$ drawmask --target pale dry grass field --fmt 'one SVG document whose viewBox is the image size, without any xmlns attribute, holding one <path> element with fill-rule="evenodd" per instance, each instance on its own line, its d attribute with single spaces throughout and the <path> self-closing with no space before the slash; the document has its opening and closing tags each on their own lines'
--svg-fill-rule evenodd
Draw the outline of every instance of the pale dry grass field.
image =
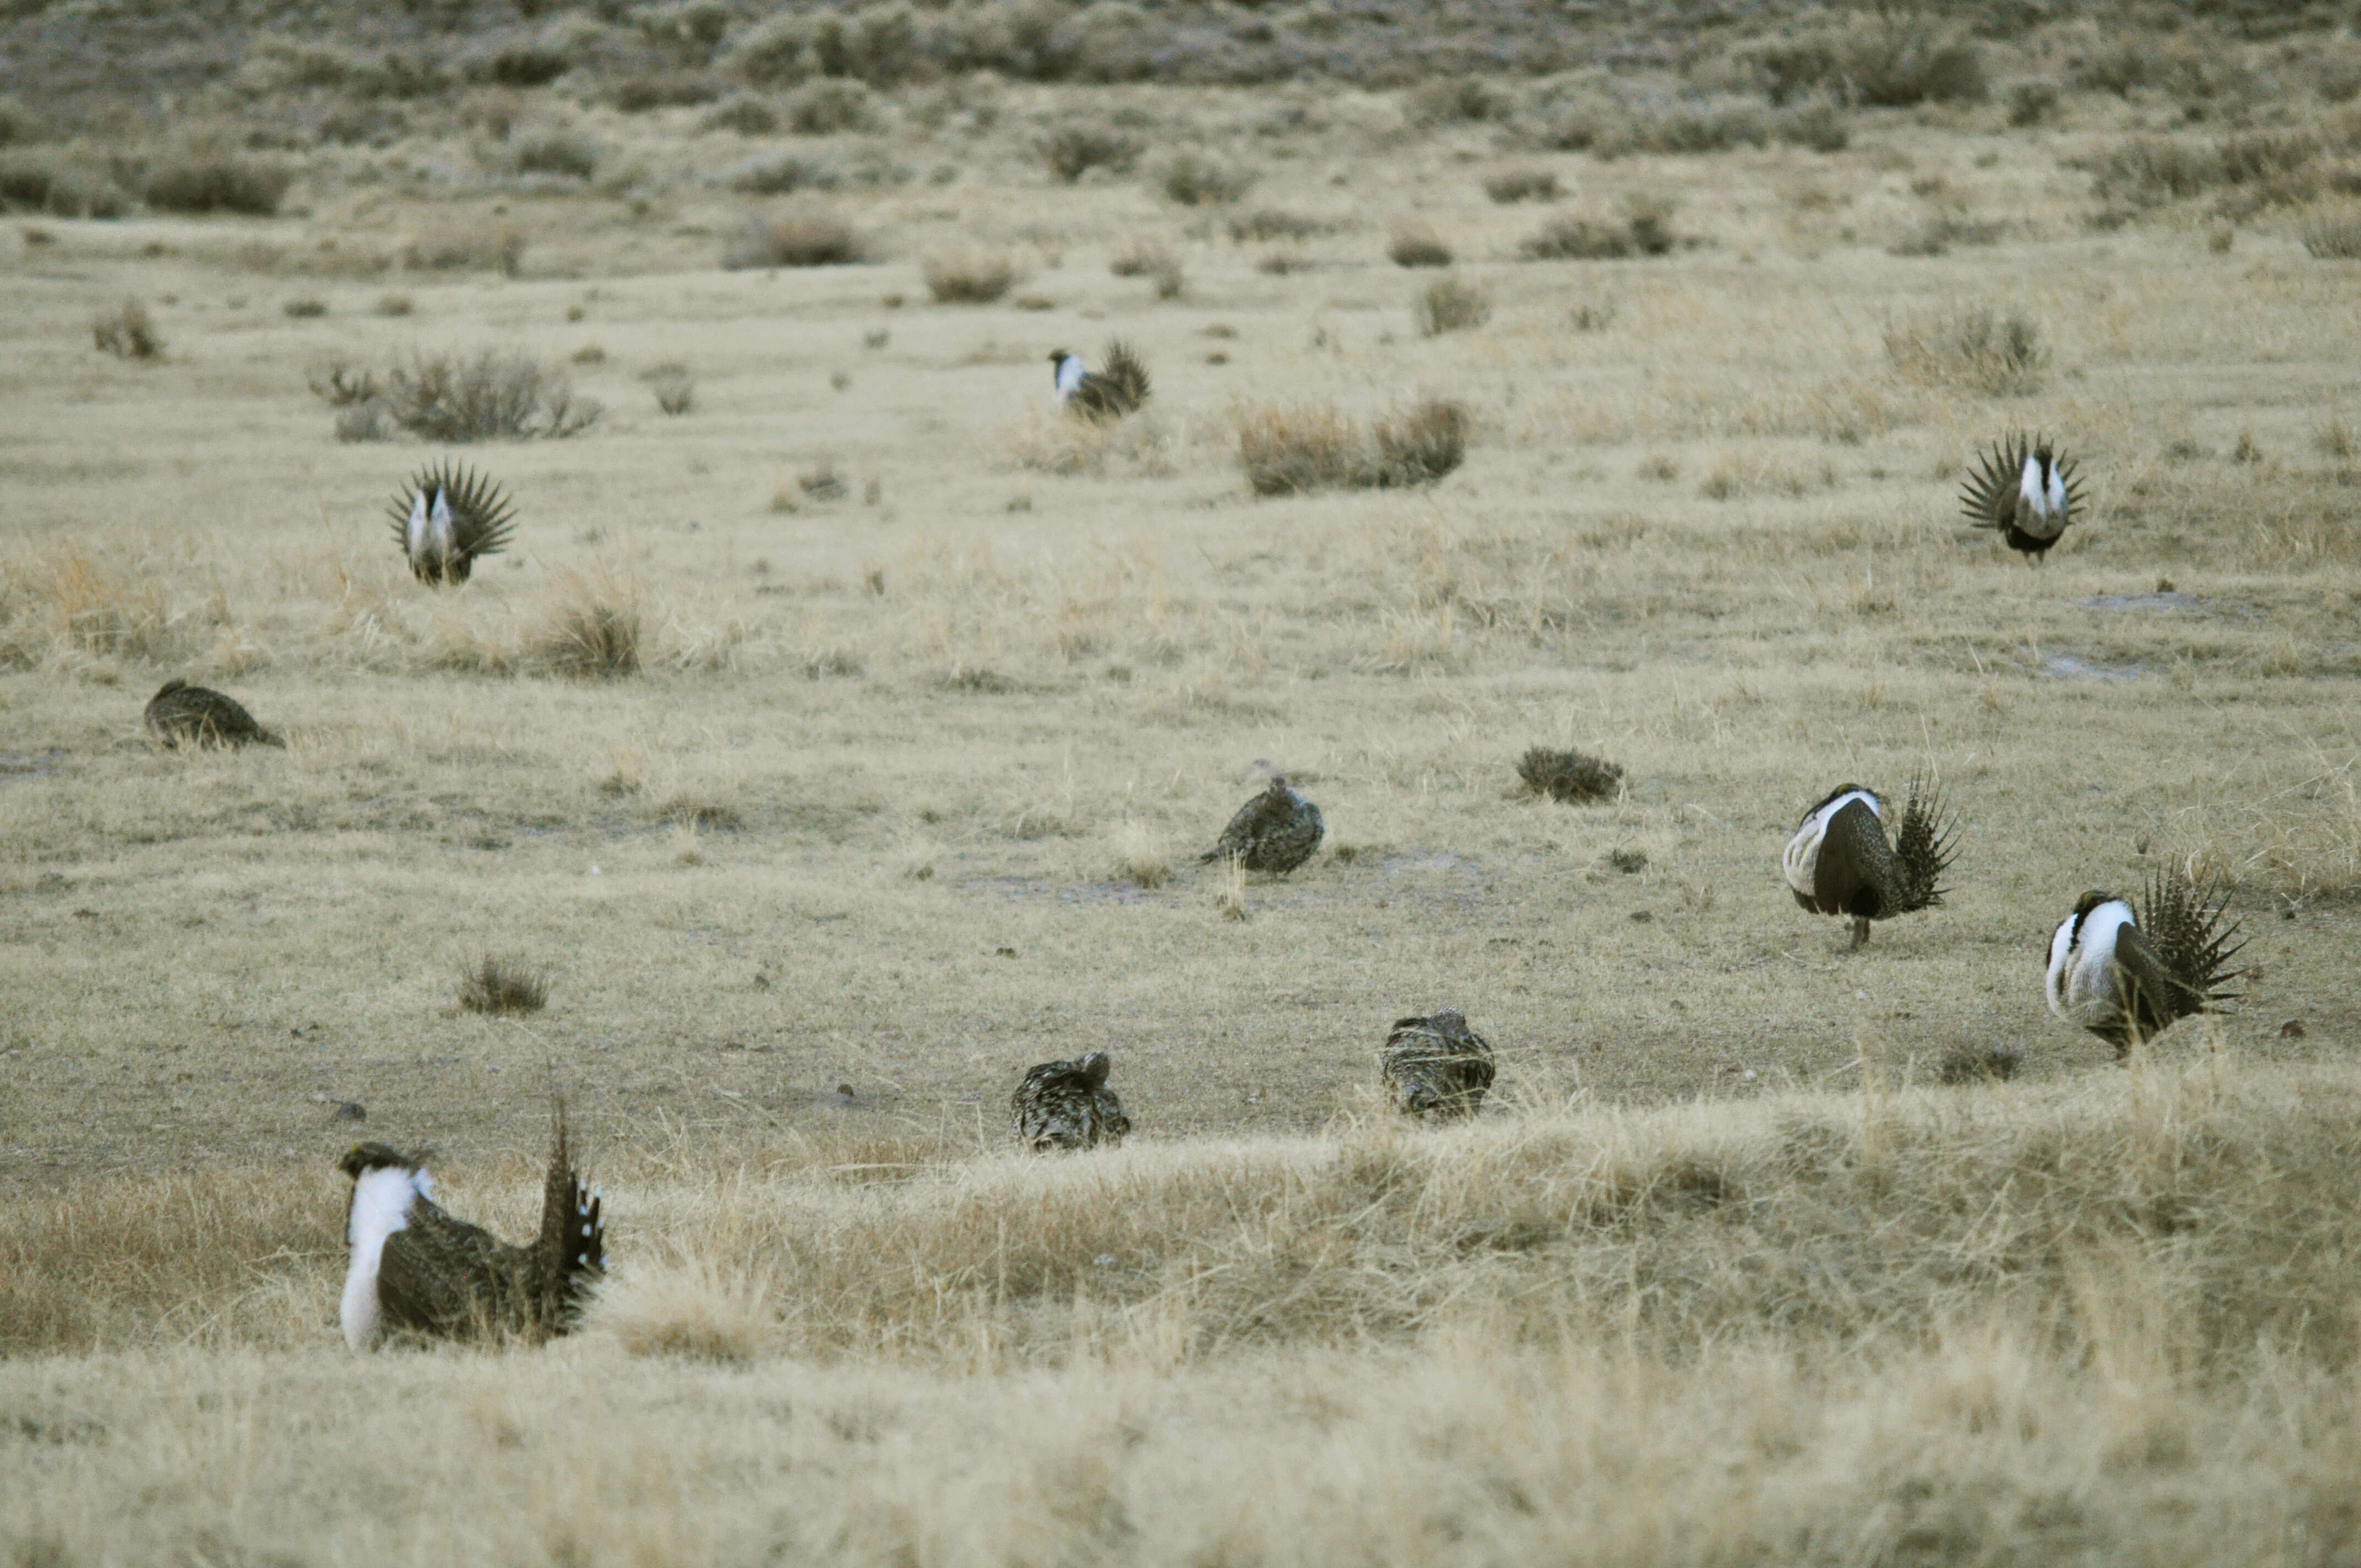
<svg viewBox="0 0 2361 1568">
<path fill-rule="evenodd" d="M 10 220 L 0 299 L 0 1538 L 19 1562 L 1016 1563 L 2356 1561 L 2355 959 L 2361 955 L 2361 491 L 2355 265 L 2306 248 L 2330 203 L 2218 219 L 2190 205 L 2098 227 L 2089 159 L 2149 126 L 2136 104 L 2088 93 L 2030 128 L 2000 106 L 1857 115 L 1845 150 L 1508 157 L 1486 124 L 1422 124 L 1396 93 L 1007 86 L 972 108 L 817 138 L 844 170 L 883 157 L 955 174 L 762 197 L 730 168 L 816 138 L 718 148 L 694 109 L 578 117 L 635 185 L 520 177 L 435 193 L 465 142 L 412 137 L 399 180 L 324 152 L 284 217 Z M 609 1191 L 615 1273 L 581 1338 L 540 1350 L 345 1354 L 334 1330 L 346 1144 L 434 1145 L 454 1211 L 522 1235 L 553 1090 Z M 2219 878 L 2251 938 L 2238 1010 L 2175 1029 L 2125 1069 L 2042 1006 L 2048 933 L 2087 886 L 2128 891 L 2169 862 Z M 1777 857 L 1800 809 L 1845 779 L 1894 790 L 1939 776 L 1963 821 L 1946 906 L 1881 926 L 1865 951 L 1793 905 Z M 570 439 L 458 447 L 339 439 L 309 378 L 491 349 L 533 357 L 603 411 Z M 1236 433 L 1273 412 L 1369 424 L 1434 397 L 1468 411 L 1466 463 L 1433 485 L 1256 498 Z M 2081 460 L 2092 506 L 2038 571 L 1958 521 L 1954 495 L 1978 445 L 2019 428 L 2050 432 Z M 1260 176 L 1235 207 L 1180 205 L 1148 178 L 1052 181 L 1022 129 L 1073 107 L 1140 115 Z M 384 514 L 409 473 L 454 449 L 515 496 L 518 542 L 455 591 L 412 582 Z M 1372 1058 L 1391 1018 L 1450 1004 L 1498 1048 L 1501 1083 L 1477 1127 L 1425 1134 L 1381 1114 Z M 1005 1107 L 1027 1064 L 1108 1049 L 1134 1143 L 1064 1160 L 1017 1157 Z M 1327 845 L 1284 881 L 1194 864 L 1271 763 L 1323 808 Z M 229 691 L 289 745 L 236 754 L 157 750 L 139 710 L 172 674 Z M 1138 347 L 1156 395 L 1132 420 L 1084 428 L 1049 403 L 1049 351 Z M 751 216 L 850 227 L 859 265 L 723 270 Z M 1562 806 L 1517 788 L 1528 746 L 1580 747 L 1625 768 L 1614 800 Z M 1444 239 L 1487 320 L 1422 331 L 1432 270 L 1386 259 L 1413 223 Z M 1521 258 L 1562 216 L 1621 235 L 1653 213 L 1675 244 L 1619 261 Z M 540 1008 L 477 1007 L 462 994 L 489 956 L 546 984 Z M 93 323 L 135 298 L 161 352 L 98 353 Z M 934 303 L 926 277 L 1005 266 L 1004 298 Z M 1553 173 L 1555 202 L 1491 202 L 1488 176 Z M 1996 1051 L 2018 1063 L 2010 1082 L 1938 1084 Z M 477 246 L 474 272 L 400 260 Z"/>
</svg>

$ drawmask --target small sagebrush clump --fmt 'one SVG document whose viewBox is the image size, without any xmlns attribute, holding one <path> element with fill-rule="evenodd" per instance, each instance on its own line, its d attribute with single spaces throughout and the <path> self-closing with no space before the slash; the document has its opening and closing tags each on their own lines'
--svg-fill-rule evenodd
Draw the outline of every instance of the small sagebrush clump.
<svg viewBox="0 0 2361 1568">
<path fill-rule="evenodd" d="M 278 165 L 232 153 L 185 151 L 167 154 L 151 164 L 140 184 L 140 194 L 148 206 L 157 211 L 192 214 L 223 212 L 253 216 L 273 216 L 294 178 L 291 172 Z"/>
<path fill-rule="evenodd" d="M 2316 259 L 2361 260 L 2361 210 L 2347 210 L 2317 212 L 2304 221 L 2301 232 L 2301 242 L 2308 255 Z"/>
<path fill-rule="evenodd" d="M 922 276 L 932 298 L 938 302 L 961 303 L 985 303 L 1000 300 L 1018 280 L 1019 270 L 1006 255 L 994 253 L 945 252 L 928 256 L 922 261 Z"/>
<path fill-rule="evenodd" d="M 382 377 L 339 363 L 310 382 L 316 396 L 341 411 L 337 431 L 345 439 L 387 439 L 397 429 L 433 442 L 458 444 L 492 440 L 567 439 L 595 425 L 604 411 L 595 400 L 576 398 L 564 373 L 547 368 L 531 356 L 486 350 L 470 359 L 453 354 L 418 354 L 407 364 L 395 366 Z"/>
<path fill-rule="evenodd" d="M 1483 325 L 1491 317 L 1492 302 L 1489 291 L 1452 276 L 1434 280 L 1420 294 L 1413 307 L 1414 320 L 1421 335 L 1434 336 L 1448 332 L 1470 329 Z"/>
<path fill-rule="evenodd" d="M 1904 378 L 1927 385 L 1960 387 L 1990 397 L 2026 396 L 2041 389 L 2049 356 L 2039 342 L 2039 328 L 2030 317 L 2015 310 L 2004 314 L 1986 304 L 1974 304 L 1896 319 L 1886 326 L 1883 340 L 1890 361 Z"/>
<path fill-rule="evenodd" d="M 486 1014 L 501 1015 L 539 1012 L 546 1003 L 547 989 L 545 974 L 536 966 L 518 956 L 486 953 L 462 969 L 458 985 L 458 1001 L 467 1011 Z"/>
<path fill-rule="evenodd" d="M 1594 217 L 1570 216 L 1553 221 L 1521 245 L 1520 254 L 1531 260 L 1587 260 L 1660 257 L 1674 251 L 1677 243 L 1671 227 L 1671 209 L 1666 203 L 1635 203 L 1623 221 L 1616 222 Z"/>
<path fill-rule="evenodd" d="M 686 366 L 678 362 L 669 362 L 653 367 L 644 376 L 661 411 L 668 415 L 677 416 L 688 414 L 694 407 L 697 384 Z"/>
<path fill-rule="evenodd" d="M 1067 125 L 1049 134 L 1038 147 L 1041 160 L 1060 182 L 1073 184 L 1091 170 L 1103 168 L 1118 173 L 1131 170 L 1143 148 L 1132 137 L 1114 130 L 1084 125 Z"/>
<path fill-rule="evenodd" d="M 1518 169 L 1500 171 L 1484 180 L 1483 188 L 1489 200 L 1496 203 L 1506 204 L 1530 201 L 1543 202 L 1555 200 L 1560 192 L 1555 173 L 1544 170 Z"/>
<path fill-rule="evenodd" d="M 1429 229 L 1411 229 L 1396 233 L 1389 241 L 1387 255 L 1398 266 L 1405 268 L 1440 267 L 1450 265 L 1455 258 L 1451 247 Z"/>
<path fill-rule="evenodd" d="M 835 218 L 807 214 L 771 220 L 751 219 L 725 249 L 721 263 L 725 269 L 813 267 L 856 264 L 865 259 L 865 247 L 851 226 Z"/>
<path fill-rule="evenodd" d="M 1395 488 L 1428 482 L 1451 472 L 1464 461 L 1467 420 L 1464 405 L 1445 400 L 1428 400 L 1365 428 L 1327 404 L 1249 409 L 1238 420 L 1241 461 L 1254 493 L 1260 495 L 1293 494 L 1331 488 Z"/>
<path fill-rule="evenodd" d="M 1624 774 L 1622 766 L 1574 750 L 1554 750 L 1536 746 L 1529 749 L 1518 763 L 1517 771 L 1525 795 L 1567 803 L 1593 802 L 1613 798 L 1620 790 Z"/>
<path fill-rule="evenodd" d="M 1239 201 L 1257 181 L 1258 176 L 1250 170 L 1224 164 L 1195 153 L 1182 152 L 1165 166 L 1159 179 L 1159 187 L 1168 201 L 1188 206 L 1226 204 Z"/>
<path fill-rule="evenodd" d="M 165 345 L 143 303 L 136 299 L 127 299 L 118 307 L 97 316 L 93 322 L 93 343 L 98 350 L 125 359 L 151 360 L 160 357 Z"/>
<path fill-rule="evenodd" d="M 636 594 L 611 584 L 596 585 L 577 579 L 569 597 L 554 610 L 533 641 L 530 650 L 536 663 L 555 674 L 579 679 L 618 679 L 635 674 L 642 664 L 642 619 Z"/>
<path fill-rule="evenodd" d="M 493 270 L 512 278 L 519 275 L 527 241 L 521 231 L 511 226 L 451 218 L 415 235 L 400 252 L 403 266 L 411 269 L 440 271 Z"/>
</svg>

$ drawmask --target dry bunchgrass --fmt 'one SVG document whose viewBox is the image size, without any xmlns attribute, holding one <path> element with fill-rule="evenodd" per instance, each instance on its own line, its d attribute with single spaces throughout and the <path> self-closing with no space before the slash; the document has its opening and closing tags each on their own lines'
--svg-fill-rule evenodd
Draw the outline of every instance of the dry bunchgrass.
<svg viewBox="0 0 2361 1568">
<path fill-rule="evenodd" d="M 1909 380 L 1927 385 L 1961 389 L 1989 397 L 2023 397 L 2039 390 L 2046 381 L 2050 358 L 2037 324 L 2026 312 L 2014 310 L 2004 313 L 1988 304 L 1973 303 L 1908 314 L 1890 320 L 1883 334 L 1887 357 L 1898 374 Z"/>
<path fill-rule="evenodd" d="M 697 382 L 686 366 L 677 361 L 668 361 L 651 368 L 643 377 L 661 411 L 666 415 L 681 416 L 691 412 L 696 402 Z"/>
<path fill-rule="evenodd" d="M 724 250 L 722 265 L 725 269 L 807 268 L 856 264 L 867 259 L 866 247 L 855 230 L 844 221 L 829 215 L 807 214 L 772 219 L 751 218 Z"/>
<path fill-rule="evenodd" d="M 456 992 L 461 1007 L 472 1013 L 501 1016 L 538 1013 L 547 1002 L 547 975 L 544 968 L 519 955 L 487 952 L 469 961 L 461 970 Z"/>
<path fill-rule="evenodd" d="M 1407 269 L 1449 266 L 1455 258 L 1453 249 L 1429 228 L 1400 229 L 1390 237 L 1387 248 L 1387 256 L 1395 265 Z"/>
<path fill-rule="evenodd" d="M 577 576 L 570 578 L 560 599 L 551 608 L 528 644 L 528 657 L 534 665 L 554 674 L 578 679 L 611 680 L 636 674 L 642 667 L 646 639 L 646 619 L 637 588 L 611 578 Z"/>
<path fill-rule="evenodd" d="M 566 439 L 583 433 L 596 423 L 604 411 L 596 400 L 577 397 L 567 378 L 530 355 L 486 349 L 470 357 L 455 353 L 418 353 L 381 375 L 337 361 L 309 379 L 313 394 L 340 411 L 336 429 L 341 439 L 390 439 L 397 430 L 438 443 L 462 444 L 493 440 Z"/>
<path fill-rule="evenodd" d="M 498 221 L 451 214 L 438 216 L 413 235 L 399 252 L 404 267 L 416 270 L 441 271 L 492 270 L 512 278 L 520 273 L 528 241 L 522 229 Z"/>
<path fill-rule="evenodd" d="M 948 250 L 930 254 L 922 260 L 921 274 L 931 297 L 939 303 L 989 303 L 1003 298 L 1023 275 L 1015 261 L 1005 253 L 968 250 Z"/>
<path fill-rule="evenodd" d="M 1115 835 L 1113 866 L 1115 876 L 1145 891 L 1159 888 L 1169 881 L 1173 871 L 1170 847 L 1164 837 L 1144 822 L 1126 818 Z"/>
<path fill-rule="evenodd" d="M 1625 770 L 1620 765 L 1578 751 L 1530 747 L 1518 762 L 1517 771 L 1523 794 L 1547 797 L 1564 803 L 1581 803 L 1612 799 L 1621 788 Z"/>
<path fill-rule="evenodd" d="M 1454 471 L 1464 460 L 1468 422 L 1465 408 L 1453 400 L 1428 399 L 1364 424 L 1325 404 L 1244 408 L 1235 417 L 1239 457 L 1252 489 L 1257 495 L 1299 494 L 1326 488 L 1384 488 L 1425 484 Z"/>
<path fill-rule="evenodd" d="M 1451 276 L 1434 280 L 1418 294 L 1413 305 L 1413 321 L 1422 335 L 1430 336 L 1478 327 L 1489 321 L 1493 306 L 1489 291 Z"/>
<path fill-rule="evenodd" d="M 2307 254 L 2315 258 L 2340 260 L 2361 259 L 2361 208 L 2323 208 L 2306 216 L 2301 225 L 2301 238 Z"/>
</svg>

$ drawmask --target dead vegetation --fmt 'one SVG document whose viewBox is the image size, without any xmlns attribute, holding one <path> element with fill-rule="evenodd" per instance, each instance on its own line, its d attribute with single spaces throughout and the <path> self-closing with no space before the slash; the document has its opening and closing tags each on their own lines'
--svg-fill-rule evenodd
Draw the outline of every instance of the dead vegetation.
<svg viewBox="0 0 2361 1568">
<path fill-rule="evenodd" d="M 1248 408 L 1236 420 L 1240 460 L 1254 494 L 1267 496 L 1305 493 L 1324 488 L 1389 488 L 1427 484 L 1455 470 L 1464 460 L 1469 422 L 1465 408 L 1457 402 L 1430 398 L 1364 424 L 1328 405 Z"/>
<path fill-rule="evenodd" d="M 502 1016 L 538 1013 L 544 1007 L 547 998 L 547 977 L 543 968 L 518 955 L 486 953 L 463 966 L 456 992 L 461 1006 L 468 1012 Z"/>
<path fill-rule="evenodd" d="M 136 299 L 127 299 L 118 306 L 95 317 L 91 326 L 95 348 L 123 359 L 151 361 L 161 357 L 165 345 L 143 302 Z"/>
<path fill-rule="evenodd" d="M 1621 766 L 1577 751 L 1532 747 L 1521 758 L 1516 770 L 1524 794 L 1545 797 L 1563 803 L 1584 803 L 1613 798 L 1621 787 L 1624 773 Z"/>
<path fill-rule="evenodd" d="M 595 400 L 577 397 L 567 378 L 528 355 L 484 349 L 470 358 L 455 353 L 420 353 L 379 374 L 337 361 L 310 378 L 313 393 L 339 411 L 336 433 L 344 440 L 390 439 L 398 431 L 437 443 L 462 444 L 496 440 L 567 439 L 588 432 L 604 412 Z"/>
<path fill-rule="evenodd" d="M 1980 302 L 1901 315 L 1889 322 L 1883 335 L 1886 354 L 1895 371 L 1906 379 L 1927 385 L 1953 388 L 1993 398 L 2021 397 L 2038 391 L 2046 382 L 2049 360 L 2037 323 L 2024 311 L 2004 311 Z"/>
<path fill-rule="evenodd" d="M 731 270 L 764 268 L 805 268 L 854 265 L 867 259 L 863 243 L 851 225 L 834 217 L 807 214 L 773 219 L 751 218 L 723 252 L 722 266 Z"/>
<path fill-rule="evenodd" d="M 1004 297 L 1023 275 L 1013 258 L 1003 253 L 969 250 L 948 250 L 929 254 L 922 262 L 922 278 L 933 300 L 945 303 L 991 303 Z"/>
</svg>

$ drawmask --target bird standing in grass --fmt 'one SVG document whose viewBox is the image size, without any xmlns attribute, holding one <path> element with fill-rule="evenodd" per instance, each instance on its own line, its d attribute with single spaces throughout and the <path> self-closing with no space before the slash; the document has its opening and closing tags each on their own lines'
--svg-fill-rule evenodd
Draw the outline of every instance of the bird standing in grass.
<svg viewBox="0 0 2361 1568">
<path fill-rule="evenodd" d="M 1131 1128 L 1117 1096 L 1106 1087 L 1112 1061 L 1104 1051 L 1093 1051 L 1076 1058 L 1038 1064 L 1028 1070 L 1012 1097 L 1013 1120 L 1018 1139 L 1028 1150 L 1081 1149 L 1121 1143 Z"/>
<path fill-rule="evenodd" d="M 1798 904 L 1808 911 L 1851 918 L 1855 950 L 1868 942 L 1871 922 L 1939 905 L 1947 890 L 1937 884 L 1955 854 L 1954 825 L 1945 819 L 1938 793 L 1923 798 L 1919 784 L 1914 780 L 1896 837 L 1889 843 L 1883 817 L 1884 803 L 1874 792 L 1847 783 L 1806 810 L 1782 859 L 1785 879 Z"/>
<path fill-rule="evenodd" d="M 254 744 L 285 746 L 283 739 L 260 726 L 240 704 L 226 695 L 175 678 L 166 683 L 150 700 L 144 711 L 144 727 L 159 741 L 168 745 L 193 744 L 204 747 L 234 747 Z"/>
<path fill-rule="evenodd" d="M 1094 421 L 1119 419 L 1141 407 L 1150 395 L 1149 377 L 1143 364 L 1127 344 L 1116 339 L 1106 345 L 1104 367 L 1095 372 L 1087 369 L 1081 356 L 1060 347 L 1049 356 L 1053 367 L 1056 400 L 1075 413 Z"/>
<path fill-rule="evenodd" d="M 588 1289 L 603 1275 L 605 1261 L 601 1194 L 585 1187 L 571 1163 L 563 1105 L 557 1111 L 540 1234 L 523 1248 L 502 1244 L 480 1227 L 452 1217 L 434 1201 L 431 1179 L 419 1160 L 376 1141 L 357 1145 L 339 1164 L 354 1181 L 347 1223 L 349 1262 L 339 1317 L 346 1342 L 354 1351 L 368 1350 L 392 1331 L 454 1338 L 511 1334 L 536 1339 L 566 1333 L 577 1323 Z"/>
<path fill-rule="evenodd" d="M 2231 943 L 2238 927 L 2222 925 L 2225 901 L 2192 885 L 2177 867 L 2150 877 L 2144 916 L 2136 916 L 2128 901 L 2102 891 L 2086 892 L 2052 935 L 2046 990 L 2050 1012 L 2113 1044 L 2119 1062 L 2127 1057 L 2134 1044 L 2154 1036 L 2182 1017 L 2214 1010 L 2213 1003 L 2235 998 L 2222 987 L 2243 972 L 2224 966 L 2244 943 Z"/>
<path fill-rule="evenodd" d="M 1974 526 L 1997 530 L 2008 547 L 2028 556 L 2032 565 L 2039 565 L 2082 507 L 2083 494 L 2072 460 L 2059 456 L 2047 440 L 2020 434 L 2000 443 L 1980 457 L 1980 468 L 1971 476 L 1961 493 L 1962 512 Z"/>
<path fill-rule="evenodd" d="M 1496 1076 L 1491 1047 L 1468 1028 L 1462 1014 L 1450 1008 L 1424 1017 L 1408 1017 L 1396 1020 L 1379 1054 L 1380 1073 L 1400 1113 L 1425 1120 L 1442 1120 L 1475 1116 Z"/>
<path fill-rule="evenodd" d="M 418 580 L 430 585 L 462 584 L 468 579 L 476 558 L 503 551 L 512 530 L 512 505 L 495 483 L 469 469 L 445 462 L 420 471 L 396 498 L 390 510 L 395 536 Z"/>
<path fill-rule="evenodd" d="M 1320 809 L 1290 788 L 1283 775 L 1273 773 L 1266 790 L 1241 807 L 1226 826 L 1214 846 L 1198 858 L 1201 864 L 1235 857 L 1246 871 L 1286 874 L 1312 857 L 1325 833 Z"/>
</svg>

